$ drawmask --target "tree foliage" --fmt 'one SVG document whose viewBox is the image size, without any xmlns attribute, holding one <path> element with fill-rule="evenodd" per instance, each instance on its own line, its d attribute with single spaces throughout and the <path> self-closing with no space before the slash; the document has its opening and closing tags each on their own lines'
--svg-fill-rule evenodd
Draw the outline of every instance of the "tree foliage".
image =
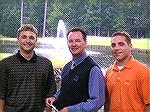
<svg viewBox="0 0 150 112">
<path fill-rule="evenodd" d="M 68 0 L 47 0 L 48 3 L 47 8 L 46 25 L 46 29 L 50 34 L 50 36 L 56 36 L 56 32 L 58 23 L 59 20 L 63 20 L 65 23 L 68 29 L 76 26 L 80 26 L 86 28 L 89 32 L 89 34 L 94 35 L 98 35 L 107 36 L 109 32 L 110 34 L 117 30 L 124 30 L 130 32 L 134 37 L 138 34 L 140 37 L 143 36 L 148 36 L 150 32 L 149 33 L 150 25 L 150 4 L 149 0 L 138 0 L 140 1 L 134 0 Z M 0 30 L 0 34 L 6 36 L 14 36 L 17 29 L 20 25 L 20 18 L 21 0 L 20 1 L 16 0 L 0 0 L 0 25 L 1 23 Z M 31 23 L 35 25 L 38 29 L 39 31 L 39 35 L 42 35 L 43 24 L 44 18 L 44 4 L 43 0 L 24 0 L 24 6 L 23 23 Z"/>
</svg>

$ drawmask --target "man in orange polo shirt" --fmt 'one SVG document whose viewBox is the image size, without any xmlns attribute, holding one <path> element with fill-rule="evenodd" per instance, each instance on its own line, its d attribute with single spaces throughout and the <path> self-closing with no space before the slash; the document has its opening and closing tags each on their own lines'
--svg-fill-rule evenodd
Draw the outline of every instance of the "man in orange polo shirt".
<svg viewBox="0 0 150 112">
<path fill-rule="evenodd" d="M 133 58 L 132 53 L 132 48 L 131 39 L 129 34 L 125 32 L 116 32 L 112 35 L 111 44 L 112 53 L 116 60 L 114 64 L 115 65 L 110 66 L 106 72 L 106 76 L 105 74 L 106 80 L 106 98 L 105 111 L 114 112 L 150 112 L 150 68 Z"/>
</svg>

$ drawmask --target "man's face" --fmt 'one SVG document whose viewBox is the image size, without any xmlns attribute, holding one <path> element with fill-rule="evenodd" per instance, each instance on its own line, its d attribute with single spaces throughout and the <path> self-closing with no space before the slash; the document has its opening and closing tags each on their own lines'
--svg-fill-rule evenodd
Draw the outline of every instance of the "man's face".
<svg viewBox="0 0 150 112">
<path fill-rule="evenodd" d="M 69 33 L 67 41 L 68 47 L 73 57 L 77 57 L 81 55 L 81 54 L 85 52 L 85 48 L 87 47 L 87 43 L 88 42 L 84 41 L 82 33 L 79 31 L 75 31 L 77 32 L 71 32 Z"/>
<path fill-rule="evenodd" d="M 27 52 L 32 52 L 35 47 L 35 45 L 37 41 L 37 39 L 36 34 L 30 31 L 21 31 L 19 36 L 17 40 L 19 44 L 20 50 L 21 51 L 26 52 L 29 53 Z"/>
<path fill-rule="evenodd" d="M 114 57 L 115 57 L 118 62 L 123 62 L 124 61 L 129 57 L 130 57 L 132 49 L 132 45 L 127 43 L 126 38 L 123 36 L 114 36 L 113 38 L 112 36 L 111 45 L 112 53 Z"/>
</svg>

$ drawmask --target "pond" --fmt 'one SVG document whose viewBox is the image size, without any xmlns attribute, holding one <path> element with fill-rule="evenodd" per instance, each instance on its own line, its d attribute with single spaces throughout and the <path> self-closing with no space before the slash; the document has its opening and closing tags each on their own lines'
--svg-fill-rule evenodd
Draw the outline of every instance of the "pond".
<svg viewBox="0 0 150 112">
<path fill-rule="evenodd" d="M 106 46 L 90 46 L 89 45 L 88 50 L 96 51 L 100 53 L 99 54 L 95 54 L 91 56 L 97 61 L 95 62 L 98 62 L 101 67 L 106 69 L 108 67 L 114 63 L 114 57 L 112 55 L 110 47 Z M 150 66 L 150 52 L 149 50 L 139 49 L 133 49 L 133 50 L 132 54 L 134 58 L 147 65 Z"/>
<path fill-rule="evenodd" d="M 114 57 L 112 56 L 110 47 L 106 46 L 88 46 L 87 50 L 88 54 L 92 56 L 93 58 L 101 67 L 105 69 L 111 65 L 112 65 L 114 61 Z M 133 52 L 132 54 L 134 57 L 135 58 L 143 63 L 148 64 L 146 65 L 150 66 L 150 50 L 134 49 L 133 48 Z M 0 53 L 12 53 L 12 54 L 16 53 L 19 47 L 18 46 L 17 42 L 15 41 L 5 41 L 5 43 L 2 43 L 2 40 L 0 43 L 1 47 L 0 48 Z M 55 49 L 55 54 L 57 50 L 57 48 L 55 48 L 51 45 L 46 45 L 48 44 L 43 45 L 42 46 L 39 42 L 36 47 L 36 49 L 39 49 L 43 50 L 43 54 L 39 53 L 39 55 L 44 55 L 44 51 L 44 49 L 48 49 L 46 50 L 45 51 L 46 52 L 48 51 L 49 54 L 51 54 L 51 50 L 54 49 Z M 66 50 L 66 48 L 64 49 L 61 48 L 61 50 Z M 70 52 L 68 51 L 67 51 L 65 52 Z M 66 54 L 64 55 L 69 55 L 67 54 Z M 50 57 L 52 56 L 50 55 L 49 55 Z M 48 57 L 47 55 L 46 57 Z M 88 52 L 89 51 L 91 52 Z"/>
</svg>

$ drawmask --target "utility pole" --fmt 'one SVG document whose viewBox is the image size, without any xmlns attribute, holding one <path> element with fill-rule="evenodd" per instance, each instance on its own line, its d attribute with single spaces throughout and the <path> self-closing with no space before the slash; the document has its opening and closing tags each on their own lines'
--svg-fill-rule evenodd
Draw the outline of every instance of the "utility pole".
<svg viewBox="0 0 150 112">
<path fill-rule="evenodd" d="M 44 38 L 45 36 L 45 32 L 46 20 L 47 7 L 47 0 L 45 0 L 45 6 L 44 19 L 43 29 L 43 33 L 42 37 Z"/>
<path fill-rule="evenodd" d="M 21 0 L 21 15 L 20 26 L 22 26 L 23 22 L 23 0 Z"/>
<path fill-rule="evenodd" d="M 99 7 L 100 19 L 102 16 L 102 0 L 99 0 Z M 98 29 L 98 36 L 101 36 L 101 26 L 99 26 Z"/>
</svg>

